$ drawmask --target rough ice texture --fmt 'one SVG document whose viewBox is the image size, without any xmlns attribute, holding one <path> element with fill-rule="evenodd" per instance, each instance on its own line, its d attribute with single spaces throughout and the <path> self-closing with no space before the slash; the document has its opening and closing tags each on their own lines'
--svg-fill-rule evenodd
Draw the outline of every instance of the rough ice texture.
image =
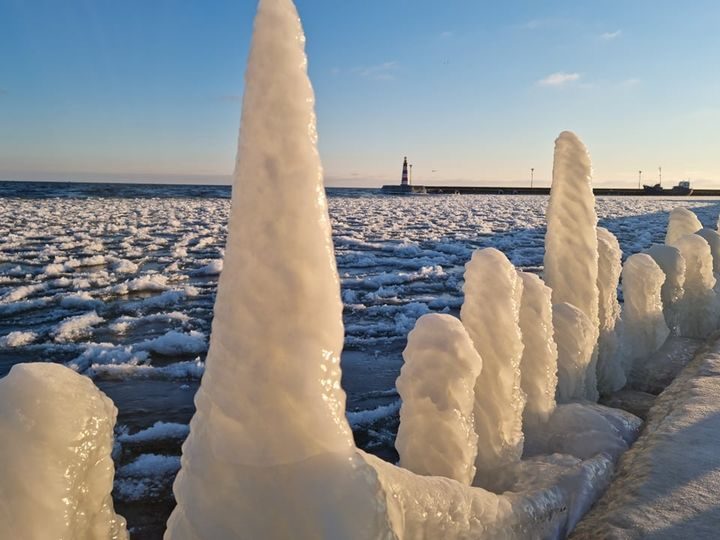
<svg viewBox="0 0 720 540">
<path fill-rule="evenodd" d="M 716 294 L 713 289 L 716 283 L 712 268 L 713 262 L 709 244 L 702 238 L 694 233 L 676 239 L 675 243 L 686 263 L 686 270 L 684 287 L 685 293 L 681 301 L 680 312 L 680 335 L 685 337 L 702 338 L 708 337 L 718 327 L 718 311 Z"/>
<path fill-rule="evenodd" d="M 716 275 L 720 273 L 720 234 L 715 230 L 708 228 L 703 228 L 696 233 L 707 241 L 710 247 L 713 261 L 713 271 Z"/>
<path fill-rule="evenodd" d="M 573 402 L 558 405 L 542 430 L 532 430 L 526 438 L 526 457 L 548 454 L 567 454 L 584 460 L 601 454 L 615 462 L 627 449 L 639 434 L 642 421 L 631 413 L 589 402 Z"/>
<path fill-rule="evenodd" d="M 7 376 L 0 381 L 0 461 L 0 529 L 3 537 L 28 540 L 65 539 L 107 540 L 127 539 L 125 520 L 114 512 L 111 492 L 113 485 L 114 466 L 111 456 L 113 441 L 113 429 L 117 412 L 111 400 L 98 390 L 90 380 L 56 363 L 16 364 Z"/>
<path fill-rule="evenodd" d="M 626 380 L 625 372 L 618 353 L 619 340 L 620 308 L 617 291 L 622 267 L 622 251 L 616 237 L 606 229 L 597 227 L 598 247 L 599 333 L 597 368 L 598 390 L 600 394 L 607 395 L 620 389 L 625 386 Z"/>
<path fill-rule="evenodd" d="M 475 251 L 470 262 L 466 264 L 464 291 L 465 300 L 461 308 L 461 318 L 483 362 L 483 368 L 475 387 L 475 426 L 478 437 L 477 471 L 475 485 L 492 488 L 499 468 L 520 461 L 523 444 L 522 418 L 526 394 L 522 391 L 520 365 L 523 352 L 523 345 L 519 322 L 522 282 L 515 269 L 505 255 L 493 248 Z"/>
<path fill-rule="evenodd" d="M 552 290 L 553 304 L 569 303 L 581 310 L 588 318 L 594 333 L 592 339 L 594 347 L 597 338 L 599 321 L 598 258 L 597 218 L 591 180 L 591 162 L 586 148 L 576 135 L 567 131 L 560 134 L 555 143 L 552 186 L 547 213 L 547 230 L 545 238 L 544 277 L 546 283 Z"/>
<path fill-rule="evenodd" d="M 664 272 L 666 278 L 661 290 L 661 295 L 666 323 L 674 335 L 680 335 L 681 302 L 685 292 L 684 288 L 686 271 L 686 263 L 678 248 L 672 246 L 655 244 L 643 252 L 651 256 Z"/>
<path fill-rule="evenodd" d="M 482 369 L 482 361 L 462 323 L 451 315 L 429 314 L 421 317 L 408 337 L 408 343 L 403 355 L 405 361 L 396 385 L 403 404 L 400 410 L 400 424 L 395 445 L 399 453 L 401 466 L 418 474 L 451 478 L 467 485 L 471 484 L 475 476 L 475 460 L 479 440 L 475 431 L 473 412 L 476 380 Z"/>
<path fill-rule="evenodd" d="M 37 338 L 37 334 L 29 331 L 13 331 L 6 335 L 7 336 L 0 337 L 0 348 L 10 348 L 21 347 L 33 343 Z"/>
<path fill-rule="evenodd" d="M 622 276 L 624 304 L 622 317 L 623 323 L 622 351 L 626 373 L 630 374 L 634 365 L 643 362 L 660 348 L 671 333 L 664 319 L 661 289 L 666 278 L 663 271 L 650 255 L 641 253 L 630 256 L 623 265 Z"/>
<path fill-rule="evenodd" d="M 596 366 L 593 353 L 593 349 L 595 345 L 595 334 L 592 322 L 580 309 L 568 303 L 553 304 L 553 319 L 555 338 L 558 350 L 558 370 L 557 401 L 563 403 L 574 400 L 584 400 L 597 401 L 598 397 L 597 387 Z"/>
<path fill-rule="evenodd" d="M 521 364 L 521 386 L 526 395 L 526 403 L 523 416 L 524 428 L 526 432 L 529 426 L 538 426 L 546 422 L 556 405 L 555 398 L 557 382 L 557 363 L 558 351 L 555 341 L 552 314 L 551 291 L 537 275 L 519 271 L 523 286 L 520 311 L 520 327 L 524 346 Z"/>
<path fill-rule="evenodd" d="M 530 538 L 564 538 L 607 485 L 612 475 L 612 464 L 605 456 L 597 456 L 583 462 L 568 456 L 546 456 L 536 460 L 519 462 L 504 471 L 503 482 L 509 489 L 502 496 L 477 488 L 470 488 L 450 479 L 415 475 L 408 471 L 361 452 L 362 457 L 377 470 L 384 490 L 387 494 L 388 512 L 396 539 L 458 539 L 523 540 Z"/>
<path fill-rule="evenodd" d="M 52 334 L 56 342 L 63 343 L 71 342 L 87 336 L 92 333 L 92 327 L 104 321 L 102 317 L 98 316 L 96 312 L 92 311 L 82 315 L 67 318 L 59 324 L 52 330 Z"/>
<path fill-rule="evenodd" d="M 580 524 L 572 537 L 576 540 L 594 540 L 601 538 L 708 539 L 718 537 L 717 497 L 720 492 L 720 454 L 718 450 L 720 427 L 720 348 L 716 340 L 694 359 L 658 398 L 649 413 L 643 434 L 621 460 L 615 480 L 605 495 Z"/>
<path fill-rule="evenodd" d="M 180 539 L 231 538 L 383 538 L 391 535 L 375 471 L 358 457 L 345 414 L 345 395 L 341 387 L 339 362 L 343 341 L 342 309 L 321 166 L 317 150 L 313 91 L 306 73 L 305 39 L 295 7 L 290 0 L 260 0 L 246 76 L 242 121 L 224 268 L 219 281 L 207 367 L 195 401 L 198 409 L 190 424 L 190 434 L 183 447 L 182 467 L 173 487 L 178 504 L 170 518 L 165 538 Z"/>
<path fill-rule="evenodd" d="M 680 207 L 676 207 L 671 211 L 666 235 L 665 243 L 669 245 L 675 245 L 680 238 L 686 235 L 695 233 L 704 227 L 701 223 L 694 212 L 686 208 Z"/>
</svg>

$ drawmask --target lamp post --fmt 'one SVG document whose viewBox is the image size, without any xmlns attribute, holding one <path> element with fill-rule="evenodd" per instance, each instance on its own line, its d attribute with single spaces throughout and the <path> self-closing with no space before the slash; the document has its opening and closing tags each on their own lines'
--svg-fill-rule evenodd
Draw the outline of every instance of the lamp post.
<svg viewBox="0 0 720 540">
<path fill-rule="evenodd" d="M 639 170 L 638 173 L 638 189 L 641 189 L 642 186 L 641 185 L 642 170 Z"/>
<path fill-rule="evenodd" d="M 534 177 L 534 168 L 532 168 L 530 169 L 531 173 L 531 177 L 530 180 L 531 180 L 530 184 L 530 188 L 533 189 Z"/>
</svg>

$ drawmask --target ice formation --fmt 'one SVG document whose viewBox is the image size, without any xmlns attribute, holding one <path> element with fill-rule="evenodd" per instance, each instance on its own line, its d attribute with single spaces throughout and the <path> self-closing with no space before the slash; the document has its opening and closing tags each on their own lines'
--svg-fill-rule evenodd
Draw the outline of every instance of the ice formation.
<svg viewBox="0 0 720 540">
<path fill-rule="evenodd" d="M 530 456 L 541 454 L 568 454 L 580 459 L 588 459 L 598 455 L 603 455 L 616 462 L 624 451 L 628 449 L 639 433 L 642 421 L 628 412 L 585 401 L 559 404 L 544 427 L 530 442 Z"/>
<path fill-rule="evenodd" d="M 622 388 L 626 383 L 625 373 L 618 354 L 619 339 L 620 307 L 617 290 L 622 267 L 622 253 L 617 238 L 605 228 L 597 227 L 599 261 L 598 266 L 599 313 L 599 332 L 597 370 L 597 376 L 598 390 L 600 394 L 609 394 Z"/>
<path fill-rule="evenodd" d="M 661 347 L 671 332 L 665 322 L 661 293 L 661 288 L 666 278 L 663 271 L 649 254 L 639 253 L 629 257 L 623 266 L 622 275 L 624 304 L 622 316 L 623 322 L 623 332 L 622 351 L 626 373 L 630 373 L 633 365 L 646 359 Z"/>
<path fill-rule="evenodd" d="M 376 473 L 357 453 L 345 415 L 345 395 L 340 385 L 340 352 L 343 346 L 342 306 L 324 189 L 322 168 L 317 151 L 313 91 L 307 76 L 303 31 L 292 0 L 261 0 L 258 7 L 247 73 L 227 247 L 219 284 L 206 371 L 195 399 L 197 410 L 190 424 L 190 435 L 183 446 L 182 467 L 173 486 L 177 505 L 168 522 L 167 539 L 237 538 L 383 538 L 391 535 Z"/>
<path fill-rule="evenodd" d="M 576 135 L 567 131 L 560 134 L 555 143 L 552 186 L 547 213 L 547 230 L 545 239 L 544 274 L 545 281 L 552 290 L 553 304 L 569 303 L 581 310 L 588 318 L 594 333 L 592 339 L 594 347 L 598 334 L 599 318 L 597 218 L 591 180 L 591 162 L 586 148 Z"/>
<path fill-rule="evenodd" d="M 496 476 L 499 469 L 520 460 L 523 447 L 522 416 L 525 403 L 525 395 L 521 388 L 520 364 L 523 352 L 523 345 L 519 322 L 520 305 L 522 294 L 522 281 L 511 262 L 499 251 L 493 248 L 476 251 L 466 266 L 464 290 L 465 300 L 461 309 L 461 318 L 483 362 L 483 368 L 475 387 L 475 426 L 478 437 L 477 471 L 475 485 L 491 488 L 496 485 Z"/>
<path fill-rule="evenodd" d="M 319 161 L 315 147 L 313 98 L 306 71 L 302 31 L 291 0 L 260 0 L 249 64 L 227 249 L 217 297 L 207 370 L 196 398 L 197 411 L 192 420 L 174 490 L 178 504 L 169 520 L 166 539 L 234 538 L 482 538 L 520 539 L 532 535 L 552 537 L 564 536 L 609 480 L 611 464 L 603 455 L 586 461 L 556 455 L 520 463 L 524 395 L 520 387 L 520 365 L 523 349 L 519 326 L 522 281 L 510 262 L 497 250 L 478 251 L 467 266 L 463 322 L 483 360 L 483 369 L 475 385 L 474 413 L 482 473 L 475 477 L 485 482 L 495 473 L 503 487 L 519 492 L 499 495 L 443 477 L 418 475 L 356 450 L 344 412 L 345 396 L 340 386 L 339 352 L 342 346 L 342 310 Z M 491 465 L 513 465 L 503 471 L 491 470 Z M 474 370 L 463 370 L 470 379 Z"/>
<path fill-rule="evenodd" d="M 596 364 L 592 353 L 595 346 L 595 335 L 592 323 L 585 313 L 570 303 L 553 304 L 553 320 L 555 335 L 558 351 L 558 369 L 557 400 L 560 404 L 575 400 L 597 401 L 598 397 L 597 387 Z"/>
<path fill-rule="evenodd" d="M 695 233 L 704 227 L 695 214 L 689 209 L 681 207 L 676 207 L 671 211 L 668 224 L 665 241 L 666 245 L 675 245 L 680 238 L 686 235 Z"/>
<path fill-rule="evenodd" d="M 710 244 L 697 234 L 688 234 L 675 240 L 674 244 L 679 250 L 686 263 L 686 270 L 684 287 L 685 293 L 681 301 L 680 314 L 680 335 L 687 337 L 702 338 L 708 337 L 718 327 L 718 311 L 716 294 L 713 289 L 716 283 L 713 273 L 713 263 Z"/>
<path fill-rule="evenodd" d="M 467 485 L 471 484 L 475 476 L 475 458 L 477 454 L 478 440 L 474 424 L 473 410 L 475 399 L 475 382 L 482 369 L 482 361 L 464 327 L 457 318 L 442 314 L 429 314 L 421 317 L 408 337 L 408 343 L 403 355 L 405 361 L 396 385 L 403 404 L 400 410 L 400 423 L 395 444 L 399 454 L 401 466 L 418 474 L 451 478 Z"/>
<path fill-rule="evenodd" d="M 0 529 L 3 537 L 27 540 L 66 539 L 119 540 L 128 538 L 124 519 L 115 514 L 111 494 L 113 486 L 114 465 L 111 456 L 113 432 L 117 411 L 112 402 L 94 386 L 91 380 L 56 363 L 16 364 L 7 376 L 0 380 L 0 461 Z"/>
<path fill-rule="evenodd" d="M 661 293 L 664 314 L 666 323 L 670 330 L 677 336 L 680 332 L 681 303 L 685 293 L 684 289 L 686 270 L 686 263 L 678 248 L 668 245 L 656 244 L 645 250 L 646 254 L 650 255 L 663 271 L 666 278 L 662 286 Z"/>
<path fill-rule="evenodd" d="M 524 272 L 519 272 L 523 285 L 519 320 L 524 348 L 521 363 L 521 387 L 527 396 L 523 419 L 525 433 L 530 426 L 539 427 L 545 423 L 555 408 L 555 397 L 557 382 L 557 363 L 558 351 L 555 341 L 552 314 L 551 291 L 537 275 Z"/>
<path fill-rule="evenodd" d="M 713 262 L 713 271 L 715 275 L 720 274 L 720 234 L 715 230 L 708 228 L 704 228 L 697 231 L 697 234 L 706 240 L 710 246 Z"/>
</svg>

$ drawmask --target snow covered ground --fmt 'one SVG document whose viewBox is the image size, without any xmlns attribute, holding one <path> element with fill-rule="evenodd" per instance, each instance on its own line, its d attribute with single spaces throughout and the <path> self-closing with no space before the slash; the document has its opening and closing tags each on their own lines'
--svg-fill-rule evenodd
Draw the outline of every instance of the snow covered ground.
<svg viewBox="0 0 720 540">
<path fill-rule="evenodd" d="M 192 399 L 202 376 L 218 274 L 221 270 L 229 202 L 226 189 L 172 188 L 103 186 L 84 189 L 80 186 L 39 190 L 32 186 L 1 184 L 0 194 L 0 377 L 15 363 L 27 361 L 59 361 L 91 377 L 119 408 L 118 434 L 114 456 L 118 465 L 114 496 L 119 512 L 140 528 L 151 507 L 160 515 L 172 506 L 170 484 L 179 466 L 179 448 L 194 408 Z M 464 196 L 384 197 L 371 190 L 330 190 L 329 203 L 345 308 L 346 341 L 343 356 L 343 385 L 348 393 L 348 416 L 360 447 L 387 459 L 396 460 L 393 444 L 400 407 L 394 381 L 399 373 L 406 336 L 418 317 L 431 311 L 457 313 L 462 300 L 462 272 L 474 248 L 497 247 L 519 268 L 537 273 L 542 267 L 547 197 L 511 196 Z M 600 198 L 596 203 L 601 225 L 616 234 L 626 255 L 664 240 L 669 211 L 680 204 L 692 208 L 706 227 L 715 227 L 720 209 L 720 200 Z"/>
</svg>

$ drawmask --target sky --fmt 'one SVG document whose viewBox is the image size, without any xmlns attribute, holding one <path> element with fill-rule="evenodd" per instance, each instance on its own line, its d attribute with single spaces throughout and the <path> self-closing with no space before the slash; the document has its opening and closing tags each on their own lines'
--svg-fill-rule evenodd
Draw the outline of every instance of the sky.
<svg viewBox="0 0 720 540">
<path fill-rule="evenodd" d="M 720 186 L 720 1 L 633 0 L 574 1 L 546 0 L 363 0 L 296 0 L 306 33 L 310 76 L 316 92 L 320 152 L 329 186 L 371 186 L 399 182 L 403 155 L 413 163 L 415 184 L 526 184 L 534 167 L 536 185 L 550 185 L 553 141 L 562 130 L 573 130 L 589 146 L 596 184 L 633 187 L 643 169 L 643 182 L 656 181 L 660 165 L 666 183 L 689 178 L 695 186 Z M 228 183 L 234 164 L 245 68 L 256 4 L 253 0 L 0 0 L 0 179 L 43 180 L 154 181 Z"/>
</svg>

